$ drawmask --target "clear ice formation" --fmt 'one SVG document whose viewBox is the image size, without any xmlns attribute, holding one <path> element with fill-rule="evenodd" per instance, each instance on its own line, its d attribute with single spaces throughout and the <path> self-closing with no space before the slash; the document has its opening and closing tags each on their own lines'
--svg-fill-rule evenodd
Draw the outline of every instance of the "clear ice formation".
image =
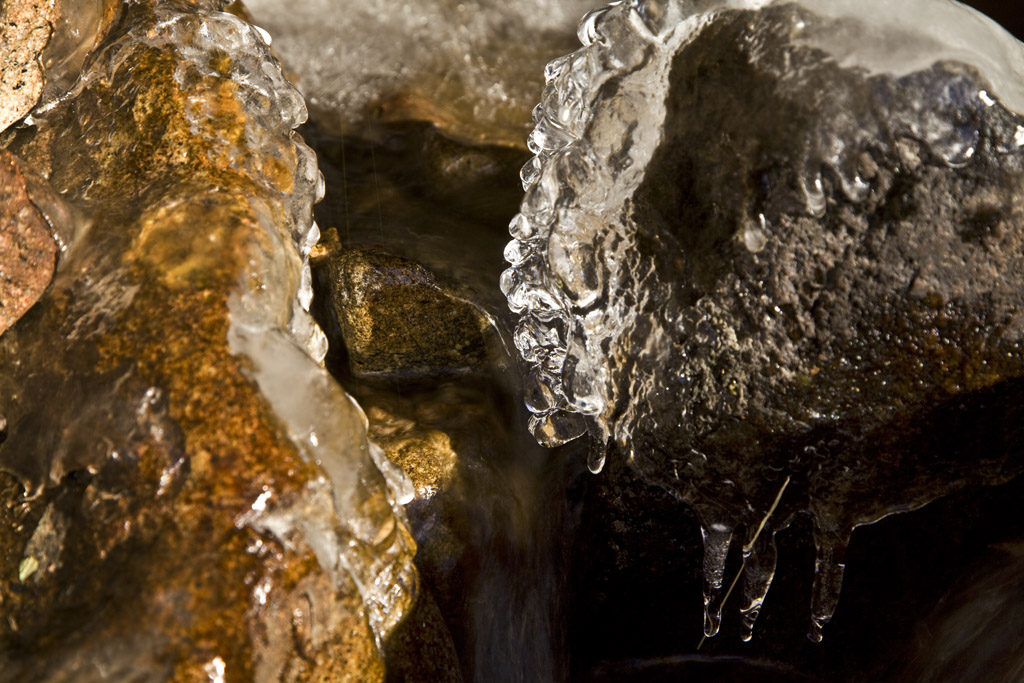
<svg viewBox="0 0 1024 683">
<path fill-rule="evenodd" d="M 1024 47 L 985 16 L 949 0 L 902 2 L 830 0 L 626 0 L 588 14 L 578 26 L 582 49 L 550 63 L 529 146 L 536 156 L 521 169 L 525 198 L 513 222 L 500 286 L 519 321 L 514 342 L 531 370 L 526 393 L 531 432 L 550 447 L 590 433 L 590 470 L 601 471 L 607 454 L 621 453 L 649 480 L 668 489 L 697 511 L 704 536 L 705 634 L 715 635 L 721 620 L 725 563 L 735 536 L 743 539 L 742 637 L 748 639 L 776 569 L 775 533 L 801 514 L 811 515 L 817 552 L 809 637 L 818 641 L 837 604 L 851 530 L 897 512 L 912 510 L 966 484 L 1002 482 L 1020 472 L 1022 341 L 1022 146 L 1024 142 Z"/>
<path fill-rule="evenodd" d="M 535 74 L 547 60 L 570 48 L 573 29 L 580 14 L 603 4 L 598 0 L 492 0 L 468 3 L 457 0 L 423 0 L 414 3 L 401 0 L 305 0 L 300 4 L 263 0 L 246 2 L 257 22 L 268 29 L 274 37 L 274 46 L 288 67 L 298 75 L 297 83 L 321 123 L 351 127 L 374 115 L 385 118 L 402 117 L 431 120 L 456 137 L 489 143 L 520 144 L 531 107 L 537 96 Z"/>
</svg>

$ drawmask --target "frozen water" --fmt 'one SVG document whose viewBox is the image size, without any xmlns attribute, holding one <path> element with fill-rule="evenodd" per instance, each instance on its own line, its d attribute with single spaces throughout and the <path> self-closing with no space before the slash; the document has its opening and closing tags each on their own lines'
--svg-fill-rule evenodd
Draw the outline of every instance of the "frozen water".
<svg viewBox="0 0 1024 683">
<path fill-rule="evenodd" d="M 519 321 L 514 341 L 530 367 L 527 398 L 534 435 L 547 446 L 590 432 L 592 470 L 599 471 L 608 453 L 627 452 L 639 471 L 692 505 L 704 523 L 706 634 L 717 633 L 723 596 L 722 573 L 734 533 L 744 539 L 743 635 L 747 639 L 775 572 L 774 534 L 802 513 L 812 514 L 818 551 L 810 637 L 817 640 L 836 607 L 851 529 L 921 505 L 970 481 L 1003 481 L 1020 467 L 1003 467 L 1013 448 L 976 449 L 952 445 L 927 466 L 922 452 L 945 447 L 934 439 L 870 442 L 889 428 L 919 437 L 956 396 L 1018 391 L 998 382 L 1022 375 L 1020 285 L 1006 274 L 1021 272 L 1019 117 L 1024 108 L 1024 47 L 986 17 L 952 1 L 899 2 L 828 0 L 628 0 L 588 14 L 578 26 L 583 49 L 550 63 L 529 146 L 536 156 L 521 171 L 526 196 L 511 226 L 501 287 Z M 972 242 L 975 208 L 984 205 L 1006 243 Z M 956 358 L 935 358 L 917 339 L 929 329 Z M 971 469 L 949 459 L 959 447 L 977 454 Z M 1002 368 L 983 381 L 969 368 L 980 362 Z M 961 321 L 951 326 L 929 322 L 942 307 Z M 794 484 L 773 503 L 785 474 Z M 953 438 L 979 431 L 971 422 Z"/>
<path fill-rule="evenodd" d="M 345 130 L 372 116 L 433 120 L 461 138 L 520 145 L 527 117 L 539 94 L 541 70 L 545 61 L 572 47 L 571 39 L 576 22 L 585 11 L 601 4 L 598 0 L 528 0 L 461 2 L 454 0 L 425 0 L 417 3 L 404 0 L 307 0 L 283 4 L 274 0 L 255 0 L 247 3 L 257 22 L 273 36 L 274 47 L 298 77 L 296 82 L 323 123 L 335 121 Z"/>
<path fill-rule="evenodd" d="M 268 206 L 255 204 L 265 232 L 265 243 L 251 252 L 246 272 L 229 304 L 231 322 L 228 339 L 232 353 L 249 359 L 247 370 L 288 430 L 289 437 L 303 455 L 323 468 L 327 479 L 312 483 L 305 499 L 289 506 L 257 510 L 243 522 L 272 534 L 287 545 L 302 541 L 313 549 L 323 568 L 337 578 L 342 571 L 351 575 L 362 595 L 370 622 L 379 639 L 400 623 L 415 591 L 414 546 L 399 499 L 407 499 L 410 484 L 399 469 L 374 456 L 374 447 L 366 438 L 366 415 L 321 366 L 327 342 L 308 312 L 312 292 L 307 254 L 320 236 L 312 217 L 312 206 L 323 184 L 314 155 L 291 130 L 307 119 L 303 99 L 284 78 L 256 28 L 233 16 L 218 12 L 184 15 L 158 10 L 156 37 L 149 31 L 145 41 L 173 45 L 183 55 L 175 78 L 188 82 L 196 71 L 212 71 L 208 62 L 216 57 L 216 47 L 232 55 L 239 101 L 249 103 L 247 123 L 248 148 L 235 149 L 209 126 L 208 103 L 199 98 L 192 102 L 193 134 L 210 136 L 215 149 L 281 201 L 287 212 L 282 216 Z M 272 161 L 283 158 L 294 174 L 294 182 L 283 192 Z"/>
</svg>

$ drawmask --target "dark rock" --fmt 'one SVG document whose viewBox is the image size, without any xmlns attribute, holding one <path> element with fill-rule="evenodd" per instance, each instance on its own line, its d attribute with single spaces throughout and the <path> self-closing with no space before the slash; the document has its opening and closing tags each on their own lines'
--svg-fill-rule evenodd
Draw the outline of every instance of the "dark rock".
<svg viewBox="0 0 1024 683">
<path fill-rule="evenodd" d="M 389 638 L 385 650 L 386 658 L 388 663 L 386 680 L 390 683 L 461 683 L 463 679 L 457 652 L 441 612 L 429 593 L 422 592 L 406 618 Z"/>
<path fill-rule="evenodd" d="M 890 21 L 836 7 L 820 16 L 794 3 L 753 10 L 703 9 L 705 21 L 674 22 L 694 12 L 672 2 L 649 2 L 639 12 L 621 6 L 593 17 L 581 34 L 589 46 L 557 63 L 531 140 L 538 158 L 523 169 L 527 193 L 513 228 L 501 287 L 521 319 L 515 342 L 533 370 L 526 398 L 535 435 L 544 443 L 562 443 L 588 429 L 592 440 L 591 467 L 599 471 L 608 455 L 625 459 L 649 482 L 663 487 L 696 510 L 705 536 L 704 585 L 707 635 L 716 633 L 733 533 L 741 533 L 745 570 L 741 604 L 747 638 L 775 572 L 774 533 L 808 512 L 818 552 L 810 634 L 816 639 L 836 607 L 850 532 L 893 513 L 913 510 L 969 484 L 1002 484 L 1024 470 L 1024 195 L 1023 118 L 1010 107 L 1019 87 L 996 61 L 991 74 L 948 57 L 943 38 L 957 35 L 953 9 L 924 29 L 894 13 Z M 878 22 L 921 37 L 921 56 L 888 55 L 880 67 L 865 27 Z M 983 48 L 1019 55 L 1019 43 L 979 20 Z"/>
</svg>

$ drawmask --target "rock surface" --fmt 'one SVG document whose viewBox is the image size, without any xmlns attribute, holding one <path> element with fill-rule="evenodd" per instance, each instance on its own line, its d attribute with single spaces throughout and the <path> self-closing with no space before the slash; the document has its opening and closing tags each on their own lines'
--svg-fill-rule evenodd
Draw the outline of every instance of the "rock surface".
<svg viewBox="0 0 1024 683">
<path fill-rule="evenodd" d="M 42 62 L 42 53 L 53 32 L 53 26 L 59 15 L 59 9 L 53 3 L 42 0 L 9 0 L 0 9 L 0 134 L 12 124 L 27 115 L 42 93 L 44 83 Z"/>
<path fill-rule="evenodd" d="M 70 238 L 48 292 L 0 338 L 0 412 L 7 420 L 0 455 L 3 504 L 0 508 L 0 598 L 5 616 L 0 631 L 2 680 L 315 680 L 383 680 L 380 644 L 407 611 L 415 591 L 414 546 L 396 500 L 412 495 L 409 485 L 366 438 L 364 414 L 318 364 L 324 350 L 322 337 L 306 311 L 311 291 L 305 256 L 318 235 L 310 215 L 319 180 L 314 157 L 291 130 L 305 119 L 305 109 L 253 27 L 204 3 L 144 2 L 119 7 L 99 50 L 90 57 L 80 88 L 18 131 L 6 150 L 38 170 L 72 210 L 74 224 L 53 227 Z"/>
<path fill-rule="evenodd" d="M 480 368 L 486 359 L 490 319 L 480 308 L 464 298 L 421 265 L 374 246 L 352 246 L 335 250 L 318 261 L 315 274 L 320 283 L 320 290 L 337 323 L 353 374 L 359 377 L 411 376 Z"/>
<path fill-rule="evenodd" d="M 595 472 L 612 452 L 694 508 L 703 523 L 706 635 L 717 633 L 725 591 L 723 573 L 734 533 L 742 533 L 744 638 L 748 638 L 775 571 L 774 533 L 805 512 L 812 515 L 817 553 L 810 636 L 818 640 L 837 603 L 850 531 L 894 513 L 917 508 L 966 484 L 1003 483 L 1024 469 L 1021 399 L 1024 382 L 1024 285 L 1022 118 L 1009 106 L 1020 105 L 1022 46 L 995 26 L 951 3 L 930 4 L 930 23 L 918 25 L 906 7 L 886 16 L 825 2 L 771 3 L 753 10 L 714 3 L 696 12 L 677 2 L 641 2 L 594 13 L 580 30 L 587 47 L 548 66 L 551 79 L 530 144 L 537 157 L 522 169 L 526 195 L 505 257 L 514 265 L 501 278 L 511 309 L 521 316 L 515 343 L 534 369 L 526 400 L 538 440 L 558 444 L 589 430 Z M 892 33 L 918 38 L 904 54 L 877 51 L 871 31 L 880 22 Z M 983 45 L 973 57 L 963 49 L 965 37 Z"/>
<path fill-rule="evenodd" d="M 0 335 L 18 320 L 40 297 L 52 278 L 56 265 L 57 246 L 49 224 L 32 199 L 22 166 L 13 155 L 0 149 Z"/>
</svg>

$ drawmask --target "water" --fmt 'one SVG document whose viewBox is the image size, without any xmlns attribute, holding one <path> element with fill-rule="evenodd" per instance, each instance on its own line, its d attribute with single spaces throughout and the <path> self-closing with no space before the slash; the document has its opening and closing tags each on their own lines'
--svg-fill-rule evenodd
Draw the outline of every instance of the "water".
<svg viewBox="0 0 1024 683">
<path fill-rule="evenodd" d="M 418 547 L 417 561 L 425 588 L 436 600 L 460 657 L 461 671 L 467 680 L 508 681 L 563 680 L 568 674 L 569 659 L 565 636 L 570 591 L 569 546 L 578 517 L 578 482 L 585 471 L 577 447 L 552 453 L 538 445 L 525 427 L 532 414 L 519 399 L 523 392 L 506 302 L 494 283 L 506 237 L 507 218 L 520 198 L 514 179 L 527 153 L 498 146 L 466 146 L 423 124 L 407 123 L 372 126 L 360 135 L 340 136 L 322 128 L 308 126 L 303 134 L 317 150 L 327 182 L 327 197 L 316 209 L 318 223 L 336 229 L 343 245 L 383 247 L 424 265 L 492 320 L 489 362 L 483 367 L 454 374 L 443 368 L 424 376 L 422 368 L 404 375 L 399 367 L 387 378 L 363 379 L 351 375 L 340 341 L 327 355 L 327 367 L 337 374 L 370 416 L 370 435 L 393 450 L 403 466 L 426 477 L 408 508 Z M 429 458 L 451 463 L 434 470 Z"/>
</svg>

